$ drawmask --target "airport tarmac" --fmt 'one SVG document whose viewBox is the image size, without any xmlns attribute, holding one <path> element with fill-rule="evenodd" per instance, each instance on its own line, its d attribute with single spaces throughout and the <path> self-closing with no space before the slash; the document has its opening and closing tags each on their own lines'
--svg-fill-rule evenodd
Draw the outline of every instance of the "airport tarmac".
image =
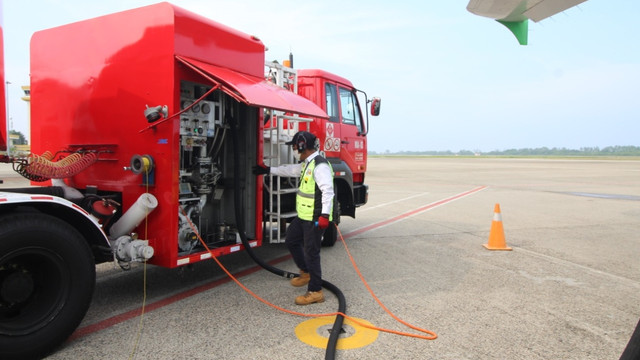
<svg viewBox="0 0 640 360">
<path fill-rule="evenodd" d="M 346 325 L 340 341 L 354 348 L 338 350 L 336 359 L 619 359 L 640 317 L 640 161 L 544 159 L 435 158 L 370 157 L 366 181 L 370 187 L 368 204 L 358 209 L 356 219 L 343 218 L 340 228 L 350 251 L 367 282 L 386 307 L 404 321 L 437 333 L 437 340 L 423 340 Z M 111 264 L 100 264 L 92 306 L 77 332 L 47 359 L 323 359 L 326 351 L 302 341 L 328 336 L 328 330 L 309 318 L 282 313 L 253 298 L 229 279 L 212 260 L 179 270 L 139 265 L 125 272 Z M 394 320 L 376 304 L 355 272 L 341 242 L 322 251 L 323 277 L 339 287 L 347 299 L 347 314 L 384 328 L 417 333 Z M 338 299 L 325 290 L 326 302 L 303 307 L 294 305 L 293 299 L 305 290 L 291 287 L 287 281 L 257 267 L 244 252 L 219 259 L 253 292 L 279 306 L 307 314 L 336 312 Z M 488 242 L 496 203 L 500 205 L 506 243 L 513 251 L 491 251 L 482 246 Z M 291 272 L 296 270 L 284 245 L 270 245 L 255 249 L 258 255 Z M 309 326 L 320 334 L 296 334 L 296 326 Z M 2 172 L 6 185 L 16 183 Z M 145 295 L 144 315 L 140 316 Z"/>
</svg>

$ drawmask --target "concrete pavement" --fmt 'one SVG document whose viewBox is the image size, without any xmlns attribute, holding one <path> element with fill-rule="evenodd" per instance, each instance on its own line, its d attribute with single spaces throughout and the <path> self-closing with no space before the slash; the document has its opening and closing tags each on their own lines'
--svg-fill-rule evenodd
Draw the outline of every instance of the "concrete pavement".
<svg viewBox="0 0 640 360">
<path fill-rule="evenodd" d="M 618 359 L 640 317 L 640 165 L 639 161 L 456 158 L 370 158 L 366 180 L 370 187 L 369 203 L 357 211 L 357 219 L 345 218 L 340 227 L 350 250 L 370 286 L 385 305 L 404 321 L 437 332 L 438 339 L 430 341 L 382 333 L 370 344 L 347 350 L 338 350 L 337 359 Z M 138 266 L 126 273 L 108 264 L 100 265 L 93 303 L 77 334 L 47 359 L 114 359 L 118 358 L 157 359 L 323 359 L 325 350 L 305 344 L 295 333 L 296 326 L 310 319 L 278 312 L 249 296 L 210 261 L 178 270 Z M 413 332 L 391 318 L 373 301 L 355 273 L 341 244 L 323 250 L 323 276 L 341 289 L 347 300 L 347 313 L 381 327 Z M 246 254 L 234 254 L 220 259 L 254 292 L 279 306 L 308 313 L 334 312 L 338 301 L 329 293 L 325 303 L 300 308 L 292 301 L 302 290 L 290 287 L 286 281 L 256 267 Z M 496 203 L 500 203 L 507 244 L 513 252 L 491 251 L 485 249 Z M 278 261 L 277 266 L 294 272 L 295 268 L 282 244 L 257 249 L 260 256 Z M 144 276 L 146 280 L 146 313 L 140 322 Z"/>
</svg>

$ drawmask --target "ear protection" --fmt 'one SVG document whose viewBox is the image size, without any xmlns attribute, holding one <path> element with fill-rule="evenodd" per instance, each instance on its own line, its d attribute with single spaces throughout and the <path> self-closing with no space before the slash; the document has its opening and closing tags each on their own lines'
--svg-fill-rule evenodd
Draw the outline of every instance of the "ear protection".
<svg viewBox="0 0 640 360">
<path fill-rule="evenodd" d="M 299 138 L 298 141 L 297 147 L 298 151 L 305 151 L 303 150 L 307 148 L 307 140 L 303 137 L 305 136 L 300 136 L 300 140 Z"/>
<path fill-rule="evenodd" d="M 296 149 L 300 152 L 304 151 L 307 147 L 307 141 L 303 134 L 301 134 L 298 136 L 298 140 L 296 145 L 297 147 Z"/>
<path fill-rule="evenodd" d="M 304 131 L 300 131 L 294 135 L 294 137 L 292 141 L 292 145 L 295 145 L 295 149 L 299 152 L 301 152 L 307 149 L 315 149 L 316 145 L 317 138 L 312 134 L 308 132 Z"/>
</svg>

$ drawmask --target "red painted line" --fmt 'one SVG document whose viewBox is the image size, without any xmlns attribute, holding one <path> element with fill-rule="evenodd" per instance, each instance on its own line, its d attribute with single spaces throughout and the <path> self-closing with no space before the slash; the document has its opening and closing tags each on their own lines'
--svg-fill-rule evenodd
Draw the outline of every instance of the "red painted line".
<svg viewBox="0 0 640 360">
<path fill-rule="evenodd" d="M 486 188 L 486 186 L 481 186 L 471 190 L 434 202 L 424 206 L 394 217 L 377 223 L 372 224 L 362 228 L 355 230 L 344 235 L 343 236 L 344 239 L 350 238 L 371 230 L 382 227 L 395 222 L 400 221 L 404 219 L 409 217 L 445 204 L 480 191 Z"/>
<path fill-rule="evenodd" d="M 108 318 L 97 323 L 85 326 L 76 330 L 67 340 L 68 342 L 73 341 L 110 327 L 137 317 L 141 314 L 142 306 L 133 310 Z M 229 277 L 225 277 L 199 286 L 194 288 L 146 305 L 145 308 L 145 314 L 163 307 L 174 303 L 232 281 Z M 256 266 L 249 268 L 234 274 L 234 277 L 239 278 L 252 274 L 262 269 L 262 267 Z M 268 262 L 272 265 L 291 259 L 291 255 L 286 255 Z"/>
<path fill-rule="evenodd" d="M 487 186 L 481 186 L 476 188 L 453 196 L 442 200 L 437 201 L 386 220 L 366 226 L 343 235 L 344 239 L 350 238 L 363 233 L 404 219 L 409 217 L 464 197 L 485 189 Z M 68 342 L 76 340 L 129 320 L 139 316 L 143 308 L 141 307 L 135 309 L 103 320 L 94 324 L 88 325 L 78 329 L 68 338 Z M 225 277 L 177 294 L 146 305 L 144 313 L 148 313 L 163 307 L 216 287 L 226 283 L 231 282 L 231 278 Z M 262 267 L 256 266 L 249 268 L 234 274 L 234 277 L 239 278 L 252 274 L 262 269 Z M 268 262 L 273 265 L 290 259 L 292 255 L 286 255 Z"/>
</svg>

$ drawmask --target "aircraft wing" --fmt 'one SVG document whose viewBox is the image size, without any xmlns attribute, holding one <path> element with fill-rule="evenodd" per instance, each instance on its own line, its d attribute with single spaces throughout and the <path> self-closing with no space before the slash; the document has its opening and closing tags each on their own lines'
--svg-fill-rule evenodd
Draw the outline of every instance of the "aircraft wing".
<svg viewBox="0 0 640 360">
<path fill-rule="evenodd" d="M 528 41 L 528 20 L 530 19 L 537 22 L 582 3 L 587 0 L 470 0 L 467 6 L 467 10 L 473 14 L 494 19 L 501 23 L 511 30 L 519 41 L 521 45 L 526 45 Z"/>
</svg>

